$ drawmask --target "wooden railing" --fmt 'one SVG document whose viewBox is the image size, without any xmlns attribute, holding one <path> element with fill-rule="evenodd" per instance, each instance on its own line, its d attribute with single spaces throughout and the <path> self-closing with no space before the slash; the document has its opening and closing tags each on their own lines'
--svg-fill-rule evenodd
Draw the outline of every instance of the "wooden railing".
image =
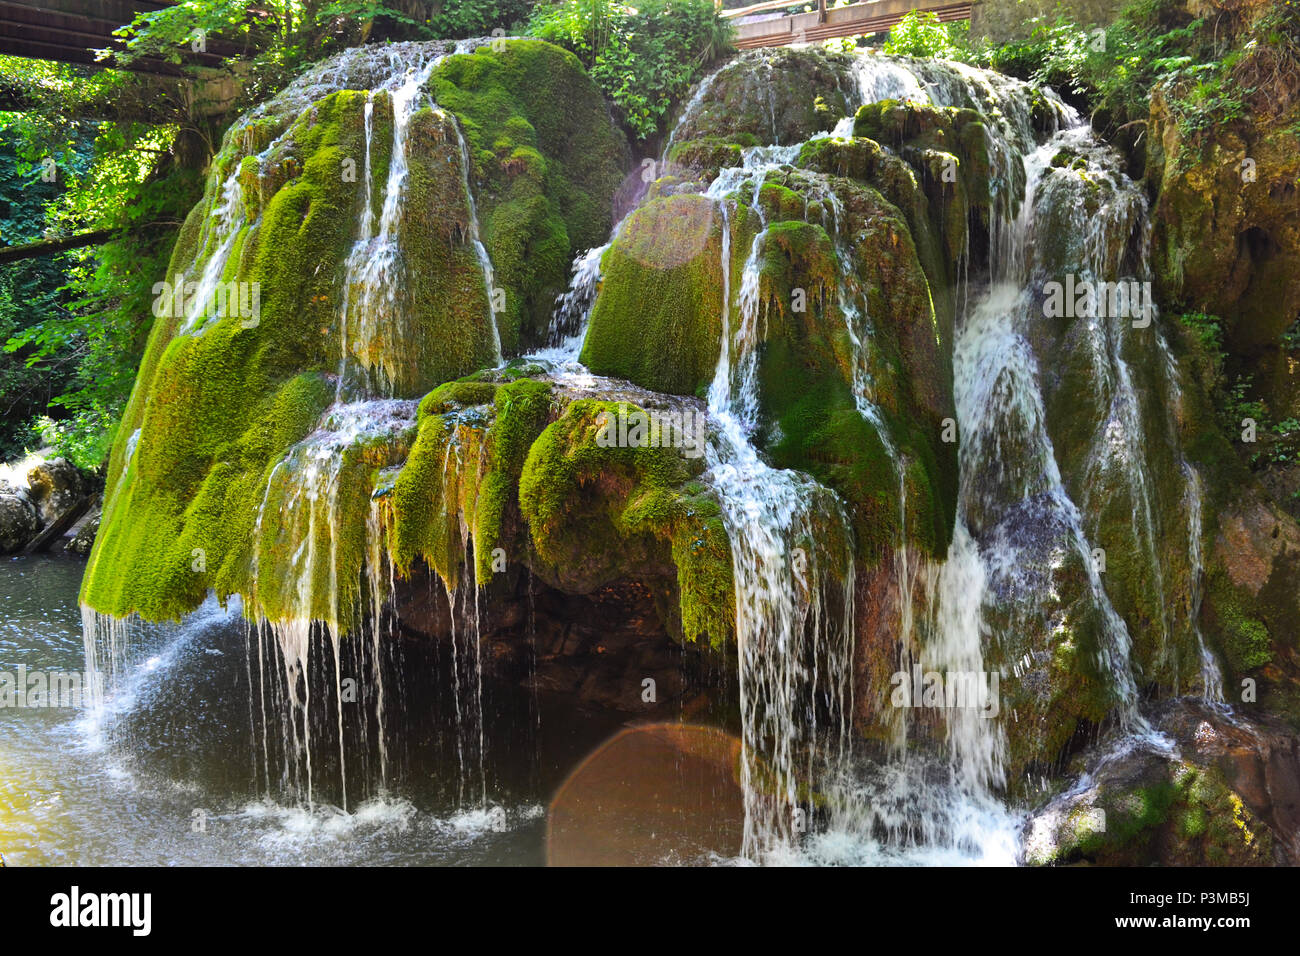
<svg viewBox="0 0 1300 956">
<path fill-rule="evenodd" d="M 874 0 L 829 9 L 823 0 L 819 0 L 819 8 L 812 12 L 753 20 L 747 18 L 799 5 L 788 0 L 766 0 L 746 7 L 722 11 L 720 15 L 734 23 L 735 45 L 742 49 L 803 43 L 814 43 L 829 39 L 883 32 L 901 21 L 906 14 L 915 10 L 935 13 L 940 23 L 969 19 L 972 3 L 949 0 Z"/>
</svg>

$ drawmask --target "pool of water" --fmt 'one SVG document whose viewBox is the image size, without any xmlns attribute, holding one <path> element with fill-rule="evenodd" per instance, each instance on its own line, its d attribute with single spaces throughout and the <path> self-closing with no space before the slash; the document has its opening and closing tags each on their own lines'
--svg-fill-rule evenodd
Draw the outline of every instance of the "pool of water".
<svg viewBox="0 0 1300 956">
<path fill-rule="evenodd" d="M 123 674 L 111 724 L 76 706 L 0 706 L 0 850 L 7 865 L 270 864 L 542 864 L 546 857 L 546 802 L 575 765 L 617 730 L 623 718 L 550 706 L 518 688 L 482 688 L 483 726 L 488 730 L 483 779 L 475 778 L 469 794 L 461 792 L 456 734 L 448 729 L 447 701 L 453 697 L 438 677 L 438 657 L 405 647 L 400 667 L 432 678 L 411 681 L 390 697 L 404 712 L 388 717 L 388 785 L 378 782 L 373 753 L 347 753 L 351 795 L 345 812 L 337 783 L 337 745 L 320 729 L 313 799 L 285 792 L 277 749 L 280 722 L 270 720 L 270 749 L 249 690 L 257 687 L 256 641 L 238 615 L 209 602 L 183 624 L 153 629 L 148 647 Z M 72 674 L 86 667 L 77 595 L 84 563 L 67 557 L 25 556 L 0 560 L 0 674 Z M 330 715 L 318 713 L 315 724 L 328 729 Z"/>
</svg>

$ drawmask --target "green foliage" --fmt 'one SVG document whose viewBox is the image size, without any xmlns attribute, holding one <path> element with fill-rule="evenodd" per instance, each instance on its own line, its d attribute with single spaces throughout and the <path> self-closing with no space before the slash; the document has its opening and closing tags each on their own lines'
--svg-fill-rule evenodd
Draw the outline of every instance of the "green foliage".
<svg viewBox="0 0 1300 956">
<path fill-rule="evenodd" d="M 185 0 L 179 3 L 137 14 L 133 22 L 114 32 L 126 41 L 126 49 L 116 57 L 123 64 L 142 58 L 160 59 L 193 70 L 200 62 L 200 53 L 218 52 L 229 61 L 245 61 L 241 68 L 244 103 L 251 104 L 273 94 L 306 65 L 375 36 L 428 38 L 434 35 L 429 22 L 419 23 L 401 10 L 380 0 Z"/>
<path fill-rule="evenodd" d="M 1249 373 L 1229 374 L 1226 370 L 1222 322 L 1218 317 L 1201 313 L 1188 313 L 1181 316 L 1181 323 L 1194 334 L 1207 358 L 1212 378 L 1207 384 L 1215 407 L 1219 426 L 1254 469 L 1271 465 L 1285 465 L 1300 460 L 1300 420 L 1291 416 L 1275 422 L 1264 401 L 1254 397 L 1254 376 Z M 1243 420 L 1255 421 L 1256 439 L 1254 444 L 1242 442 Z"/>
<path fill-rule="evenodd" d="M 1085 28 L 1065 17 L 1034 19 L 1031 37 L 987 51 L 983 61 L 997 70 L 1050 85 L 1094 114 L 1094 122 L 1107 134 L 1146 119 L 1153 91 L 1160 91 L 1184 139 L 1195 142 L 1199 134 L 1244 119 L 1248 104 L 1300 85 L 1300 4 L 1290 0 L 1275 5 L 1251 28 L 1239 26 L 1249 37 L 1238 50 L 1226 50 L 1223 38 L 1231 32 L 1221 16 L 1196 19 L 1176 0 L 1137 0 L 1128 4 L 1108 27 Z"/>
<path fill-rule="evenodd" d="M 1188 313 L 1181 316 L 1181 320 L 1184 326 L 1190 329 L 1211 356 L 1217 356 L 1220 363 L 1222 359 L 1222 341 L 1223 333 L 1221 320 L 1217 317 L 1203 313 Z"/>
<path fill-rule="evenodd" d="M 537 4 L 532 0 L 446 0 L 441 6 L 439 12 L 432 15 L 426 23 L 435 36 L 453 38 L 471 37 L 492 35 L 495 29 L 505 30 L 510 35 L 518 35 L 524 30 Z"/>
<path fill-rule="evenodd" d="M 177 128 L 113 122 L 70 124 L 59 140 L 51 140 L 39 114 L 10 114 L 0 124 L 16 130 L 27 159 L 15 161 L 16 174 L 30 182 L 46 168 L 38 160 L 55 156 L 56 189 L 32 192 L 46 197 L 39 211 L 27 206 L 27 226 L 59 234 L 101 229 L 122 229 L 122 237 L 96 247 L 13 267 L 8 271 L 10 312 L 19 303 L 13 292 L 23 293 L 23 271 L 44 270 L 44 293 L 34 294 L 24 321 L 4 320 L 6 310 L 0 298 L 0 326 L 6 354 L 19 357 L 39 382 L 40 408 L 25 404 L 26 415 L 5 421 L 30 435 L 32 417 L 42 439 L 84 468 L 101 464 L 111 444 L 116 423 L 129 394 L 151 321 L 152 285 L 163 277 L 175 232 L 164 228 L 142 229 L 145 223 L 179 222 L 201 187 L 196 173 L 176 168 L 168 156 Z"/>
<path fill-rule="evenodd" d="M 969 51 L 968 37 L 969 25 L 965 22 L 955 29 L 953 25 L 942 24 L 935 13 L 926 11 L 910 11 L 891 29 L 882 48 L 886 54 L 949 59 L 966 59 Z"/>
<path fill-rule="evenodd" d="M 614 103 L 620 121 L 637 140 L 646 140 L 661 130 L 674 104 L 728 46 L 730 26 L 718 16 L 710 0 L 646 0 L 634 9 L 608 0 L 562 0 L 538 8 L 528 28 L 530 34 L 568 48 L 578 56 L 607 97 Z"/>
<path fill-rule="evenodd" d="M 47 182 L 41 177 L 45 167 L 33 161 L 35 151 L 23 136 L 25 129 L 18 115 L 0 113 L 0 243 L 17 245 L 41 239 L 46 223 L 46 205 L 57 200 L 65 184 L 61 181 Z M 0 459 L 18 456 L 38 439 L 31 426 L 35 417 L 45 410 L 50 398 L 62 391 L 68 382 L 73 365 L 62 356 L 53 361 L 33 355 L 34 349 L 19 344 L 0 353 Z M 61 256 L 17 261 L 0 267 L 0 343 L 26 335 L 33 328 L 64 315 L 68 296 L 60 290 L 66 280 Z M 82 161 L 74 142 L 67 155 L 78 162 Z"/>
</svg>

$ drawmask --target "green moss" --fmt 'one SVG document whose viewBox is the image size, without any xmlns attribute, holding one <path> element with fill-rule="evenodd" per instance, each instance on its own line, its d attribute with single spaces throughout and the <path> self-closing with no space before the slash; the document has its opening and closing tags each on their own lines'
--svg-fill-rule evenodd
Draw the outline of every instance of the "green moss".
<svg viewBox="0 0 1300 956">
<path fill-rule="evenodd" d="M 528 524 L 541 575 L 568 590 L 584 593 L 626 576 L 656 578 L 670 562 L 676 565 L 682 634 L 688 641 L 707 640 L 716 647 L 734 630 L 734 603 L 730 551 L 718 506 L 688 479 L 701 467 L 671 447 L 657 447 L 660 432 L 652 422 L 647 444 L 621 447 L 601 438 L 602 429 L 617 428 L 618 415 L 645 411 L 624 403 L 582 400 L 572 403 L 561 418 L 548 426 L 529 451 L 519 486 L 519 505 Z"/>
<path fill-rule="evenodd" d="M 1163 764 L 1131 768 L 1129 778 L 1102 781 L 1093 807 L 1077 807 L 1057 832 L 1057 844 L 1045 858 L 1030 859 L 1032 863 L 1065 863 L 1087 861 L 1102 865 L 1149 865 L 1153 859 L 1184 866 L 1256 865 L 1271 861 L 1272 834 L 1258 822 L 1216 769 L 1173 761 Z"/>
<path fill-rule="evenodd" d="M 1209 581 L 1209 596 L 1216 620 L 1218 643 L 1234 676 L 1238 677 L 1249 674 L 1273 662 L 1272 641 L 1267 627 L 1252 611 L 1254 604 L 1247 595 L 1242 594 L 1233 586 L 1226 573 L 1216 567 L 1211 573 Z"/>
<path fill-rule="evenodd" d="M 667 158 L 669 163 L 676 167 L 686 170 L 706 181 L 712 181 L 718 174 L 721 169 L 742 165 L 742 145 L 715 137 L 703 137 L 691 141 L 674 143 Z"/>
<path fill-rule="evenodd" d="M 497 316 L 503 348 L 507 352 L 543 342 L 555 297 L 567 286 L 569 266 L 576 252 L 603 244 L 612 224 L 612 200 L 628 161 L 626 144 L 611 122 L 604 101 L 574 55 L 540 40 L 514 40 L 446 58 L 435 70 L 430 83 L 437 103 L 456 114 L 474 160 L 473 178 L 483 239 L 493 264 L 498 285 L 506 294 L 504 311 Z"/>
<path fill-rule="evenodd" d="M 83 582 L 82 599 L 97 610 L 120 616 L 136 611 L 147 618 L 177 618 L 198 604 L 211 586 L 223 594 L 248 591 L 248 577 L 233 570 L 236 550 L 247 553 L 248 539 L 235 537 L 234 528 L 250 534 L 267 472 L 291 444 L 309 430 L 328 397 L 319 375 L 338 367 L 335 274 L 319 268 L 321 261 L 341 261 L 350 242 L 355 216 L 356 186 L 342 182 L 335 159 L 363 152 L 362 94 L 345 90 L 322 99 L 294 122 L 285 141 L 297 155 L 306 156 L 298 174 L 264 202 L 261 221 L 246 225 L 224 277 L 260 284 L 260 320 L 248 328 L 238 315 L 212 319 L 201 335 L 178 335 L 178 316 L 156 320 L 112 456 L 104 519 Z M 190 215 L 168 272 L 197 276 L 217 240 L 201 237 L 225 177 L 238 159 L 232 154 L 214 168 L 204 202 Z M 128 465 L 127 443 L 138 428 L 140 438 Z"/>
<path fill-rule="evenodd" d="M 723 303 L 722 249 L 724 228 L 729 227 L 720 205 L 703 196 L 686 194 L 650 200 L 631 213 L 604 258 L 602 287 L 595 301 L 581 359 L 595 373 L 619 377 L 658 391 L 687 395 L 695 394 L 712 380 L 718 359 Z M 749 248 L 748 214 L 736 208 L 731 221 L 732 275 L 738 283 L 744 252 Z"/>
<path fill-rule="evenodd" d="M 762 238 L 759 314 L 766 332 L 759 359 L 764 443 L 776 465 L 805 471 L 841 494 L 849 504 L 859 558 L 871 567 L 896 543 L 901 532 L 899 468 L 903 468 L 907 497 L 908 540 L 936 557 L 946 554 L 954 522 L 956 469 L 954 449 L 939 442 L 941 419 L 951 415 L 950 368 L 941 352 L 926 280 L 904 218 L 873 189 L 843 180 L 792 172 L 771 173 L 758 197 L 774 220 Z M 864 315 L 854 319 L 860 344 L 854 346 L 840 302 L 845 297 Z M 817 213 L 812 201 L 831 190 L 837 196 L 838 216 Z M 854 387 L 867 387 L 875 410 L 874 421 L 860 413 Z M 841 248 L 822 225 L 803 221 L 806 207 L 810 217 L 838 227 Z"/>
<path fill-rule="evenodd" d="M 460 174 L 461 155 L 452 119 L 442 112 L 424 108 L 411 117 L 408 150 L 412 159 L 399 238 L 406 262 L 411 263 L 401 280 L 404 309 L 377 317 L 382 331 L 375 339 L 383 352 L 365 359 L 369 365 L 392 365 L 385 376 L 397 395 L 421 395 L 435 385 L 495 362 L 492 324 L 494 320 L 481 265 L 470 238 L 470 197 L 465 193 Z"/>
<path fill-rule="evenodd" d="M 392 467 L 393 444 L 343 449 L 328 543 L 313 507 L 257 526 L 257 511 L 293 496 L 291 447 L 309 432 L 334 393 L 324 376 L 340 368 L 341 266 L 354 238 L 363 184 L 343 172 L 365 154 L 363 91 L 340 91 L 313 104 L 296 117 L 277 115 L 243 123 L 229 135 L 212 168 L 204 200 L 187 218 L 168 273 L 196 276 L 220 241 L 211 226 L 223 183 L 237 169 L 249 221 L 236 239 L 223 278 L 261 287 L 261 321 L 246 327 L 233 317 L 210 322 L 200 335 L 180 335 L 174 317 L 157 321 L 114 454 L 104 525 L 82 589 L 86 602 L 107 613 L 176 618 L 194 607 L 209 589 L 247 596 L 250 613 L 318 613 L 328 621 L 350 617 L 375 469 Z M 571 55 L 544 43 L 510 42 L 505 49 L 447 58 L 431 80 L 436 96 L 461 118 L 475 163 L 468 178 L 480 187 L 484 239 L 498 258 L 497 278 L 517 312 L 544 324 L 556 291 L 564 286 L 572 252 L 604 240 L 625 151 L 595 88 Z M 400 281 L 403 307 L 377 319 L 378 334 L 368 339 L 349 329 L 354 354 L 375 388 L 413 397 L 493 362 L 491 301 L 470 237 L 470 199 L 459 170 L 463 157 L 454 118 L 429 107 L 412 116 L 409 144 L 410 172 L 400 238 L 408 269 Z M 292 577 L 291 542 L 327 547 L 345 581 L 306 591 L 337 596 L 336 606 L 299 607 L 265 580 L 270 571 Z M 479 532 L 496 541 L 514 495 L 510 475 L 499 471 L 490 441 L 482 450 L 488 502 Z M 391 144 L 391 96 L 374 95 L 370 211 L 379 212 Z M 428 447 L 438 432 L 431 405 L 475 398 L 522 404 L 512 390 L 462 382 L 427 401 L 418 438 Z M 432 521 L 414 522 L 420 552 L 437 550 Z M 384 508 L 413 505 L 409 476 Z M 139 429 L 138 450 L 126 468 L 125 443 Z M 443 567 L 450 561 L 450 537 L 442 535 Z M 515 417 L 494 409 L 502 427 Z"/>
</svg>

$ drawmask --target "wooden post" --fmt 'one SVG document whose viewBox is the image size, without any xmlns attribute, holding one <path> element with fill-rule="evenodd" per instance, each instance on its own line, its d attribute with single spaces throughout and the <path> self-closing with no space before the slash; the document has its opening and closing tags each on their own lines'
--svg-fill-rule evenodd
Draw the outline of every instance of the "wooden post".
<svg viewBox="0 0 1300 956">
<path fill-rule="evenodd" d="M 818 0 L 818 23 L 825 23 L 827 19 L 827 0 Z"/>
</svg>

